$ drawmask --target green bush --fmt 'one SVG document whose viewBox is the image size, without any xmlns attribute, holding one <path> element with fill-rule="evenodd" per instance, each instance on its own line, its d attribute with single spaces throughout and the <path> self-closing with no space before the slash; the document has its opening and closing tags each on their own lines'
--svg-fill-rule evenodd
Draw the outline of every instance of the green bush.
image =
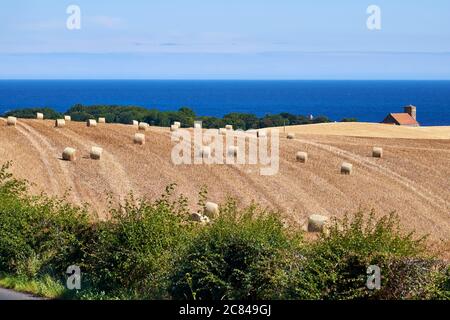
<svg viewBox="0 0 450 320">
<path fill-rule="evenodd" d="M 386 275 L 384 283 L 380 291 L 376 295 L 377 299 L 395 300 L 404 299 L 450 299 L 449 281 L 448 272 L 444 263 L 438 260 L 430 258 L 402 258 L 392 260 L 384 266 Z"/>
<path fill-rule="evenodd" d="M 128 297 L 150 299 L 156 299 L 167 298 L 167 290 L 169 275 L 179 258 L 180 253 L 190 240 L 191 229 L 185 220 L 188 216 L 186 202 L 183 197 L 173 201 L 169 200 L 174 187 L 169 187 L 163 197 L 155 202 L 137 201 L 132 197 L 120 208 L 111 210 L 111 219 L 107 222 L 99 223 L 97 227 L 97 237 L 87 255 L 87 273 L 94 287 L 98 290 L 108 292 L 115 292 L 119 295 L 127 292 Z"/>
<path fill-rule="evenodd" d="M 216 300 L 223 299 L 283 299 L 289 276 L 287 267 L 289 263 L 289 258 L 298 247 L 300 238 L 298 233 L 291 234 L 285 230 L 282 223 L 276 214 L 259 210 L 255 207 L 251 207 L 243 211 L 239 211 L 233 202 L 229 202 L 221 212 L 221 217 L 211 225 L 202 229 L 193 240 L 181 261 L 172 278 L 172 285 L 171 292 L 174 299 L 182 299 Z"/>
<path fill-rule="evenodd" d="M 434 300 L 438 299 L 443 300 L 450 300 L 450 267 L 446 265 L 446 270 L 439 272 L 435 272 L 433 275 L 434 278 L 431 285 L 429 286 L 427 291 L 428 295 L 426 298 L 434 299 Z"/>
<path fill-rule="evenodd" d="M 394 260 L 405 258 L 422 257 L 425 251 L 425 245 L 424 238 L 415 239 L 413 233 L 403 234 L 400 230 L 398 218 L 393 214 L 376 219 L 373 212 L 367 216 L 361 212 L 351 216 L 346 215 L 342 220 L 335 220 L 329 229 L 328 233 L 323 234 L 319 240 L 311 244 L 306 252 L 305 259 L 292 282 L 292 297 L 298 299 L 356 299 L 376 297 L 379 292 L 366 289 L 367 269 L 370 265 L 378 265 L 382 270 L 382 281 L 385 285 L 399 275 L 395 272 L 387 272 L 388 265 Z"/>
<path fill-rule="evenodd" d="M 63 200 L 50 198 L 44 195 L 32 197 L 27 195 L 27 182 L 14 180 L 7 170 L 10 164 L 2 165 L 0 173 L 0 272 L 12 273 L 31 278 L 43 273 L 49 273 L 53 275 L 62 276 L 69 265 L 80 262 L 82 258 L 82 253 L 90 226 L 86 210 L 69 204 Z"/>
</svg>

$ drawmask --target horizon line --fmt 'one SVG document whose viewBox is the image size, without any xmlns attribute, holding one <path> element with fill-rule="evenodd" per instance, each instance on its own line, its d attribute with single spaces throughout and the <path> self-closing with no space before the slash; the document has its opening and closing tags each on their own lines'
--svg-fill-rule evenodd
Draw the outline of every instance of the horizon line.
<svg viewBox="0 0 450 320">
<path fill-rule="evenodd" d="M 450 81 L 450 78 L 446 79 L 434 78 L 418 79 L 369 79 L 365 78 L 345 79 L 331 79 L 323 78 L 325 79 L 307 78 L 292 79 L 274 78 L 266 78 L 262 79 L 244 78 L 240 79 L 238 78 L 234 79 L 230 78 L 159 78 L 0 78 L 0 81 L 231 81 L 295 81 L 363 81 L 367 82 L 388 81 L 394 82 L 395 81 L 402 81 L 404 82 L 409 81 L 413 82 L 422 81 L 441 81 L 443 82 Z"/>
</svg>

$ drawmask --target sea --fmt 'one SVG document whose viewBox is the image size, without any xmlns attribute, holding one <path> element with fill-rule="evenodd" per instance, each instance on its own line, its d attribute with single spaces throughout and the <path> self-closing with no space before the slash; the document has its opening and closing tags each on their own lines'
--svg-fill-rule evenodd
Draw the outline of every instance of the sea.
<svg viewBox="0 0 450 320">
<path fill-rule="evenodd" d="M 335 122 L 347 118 L 354 118 L 366 122 L 381 122 L 389 112 L 403 112 L 403 106 L 411 104 L 416 105 L 418 121 L 424 126 L 450 125 L 450 81 L 263 81 L 155 80 L 0 80 L 0 114 L 13 109 L 32 107 L 50 107 L 63 112 L 75 104 L 92 105 L 130 105 L 161 110 L 177 110 L 181 107 L 189 107 L 202 116 L 222 116 L 232 112 L 251 113 L 260 116 L 285 112 L 301 115 L 326 116 Z"/>
</svg>

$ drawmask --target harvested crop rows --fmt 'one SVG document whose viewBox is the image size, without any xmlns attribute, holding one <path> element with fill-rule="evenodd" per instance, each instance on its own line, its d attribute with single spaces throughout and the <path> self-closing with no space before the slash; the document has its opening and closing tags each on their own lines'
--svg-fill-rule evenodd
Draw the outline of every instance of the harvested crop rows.
<svg viewBox="0 0 450 320">
<path fill-rule="evenodd" d="M 34 183 L 32 191 L 36 193 L 43 191 L 61 196 L 68 190 L 68 199 L 76 203 L 87 202 L 101 215 L 107 212 L 108 194 L 115 200 L 122 199 L 131 191 L 137 196 L 157 198 L 168 184 L 177 183 L 176 190 L 189 198 L 191 209 L 196 211 L 197 195 L 203 185 L 208 187 L 208 199 L 217 203 L 225 201 L 228 196 L 234 197 L 241 205 L 248 205 L 253 201 L 267 207 L 281 210 L 289 221 L 303 225 L 310 215 L 342 216 L 346 212 L 353 212 L 360 208 L 373 209 L 380 215 L 394 211 L 398 213 L 404 226 L 430 236 L 435 241 L 450 239 L 450 139 L 442 139 L 448 130 L 437 134 L 438 139 L 433 139 L 434 130 L 424 128 L 413 132 L 414 139 L 406 139 L 402 136 L 409 132 L 399 127 L 401 138 L 384 136 L 396 129 L 389 126 L 389 132 L 380 132 L 379 138 L 376 131 L 385 127 L 358 124 L 359 133 L 355 137 L 340 131 L 333 132 L 333 123 L 328 127 L 320 124 L 326 134 L 311 134 L 316 129 L 307 126 L 290 128 L 295 134 L 289 140 L 283 133 L 280 142 L 280 170 L 276 176 L 261 176 L 257 165 L 174 165 L 171 160 L 171 152 L 173 145 L 169 128 L 150 127 L 147 131 L 139 131 L 145 135 L 145 145 L 134 144 L 133 139 L 138 129 L 130 125 L 108 124 L 99 123 L 96 127 L 87 127 L 86 123 L 68 122 L 61 128 L 54 128 L 54 121 L 18 119 L 16 127 L 8 127 L 5 120 L 0 122 L 0 162 L 13 161 L 13 173 Z M 66 163 L 60 159 L 62 151 L 67 147 L 77 148 L 78 160 Z M 97 161 L 89 158 L 90 149 L 95 146 L 103 148 L 102 159 Z M 343 161 L 353 165 L 351 176 L 339 174 Z M 383 158 L 372 158 L 372 147 L 382 147 Z M 297 152 L 305 152 L 309 155 L 306 163 L 299 162 L 296 158 Z M 370 131 L 370 137 L 360 136 L 365 131 Z"/>
</svg>

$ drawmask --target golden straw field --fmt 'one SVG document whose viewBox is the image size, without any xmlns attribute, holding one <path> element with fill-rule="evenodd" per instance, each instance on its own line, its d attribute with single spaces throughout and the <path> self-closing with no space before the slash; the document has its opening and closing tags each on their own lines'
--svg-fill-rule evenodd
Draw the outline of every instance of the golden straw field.
<svg viewBox="0 0 450 320">
<path fill-rule="evenodd" d="M 341 123 L 299 126 L 280 129 L 280 172 L 273 176 L 261 176 L 257 167 L 250 165 L 174 165 L 171 160 L 172 141 L 169 128 L 150 127 L 147 131 L 139 131 L 146 136 L 144 145 L 134 144 L 133 138 L 138 129 L 130 125 L 110 124 L 99 123 L 97 127 L 87 127 L 85 123 L 69 122 L 62 128 L 54 128 L 54 121 L 18 119 L 16 126 L 7 126 L 4 118 L 0 123 L 0 162 L 13 161 L 12 171 L 17 177 L 29 180 L 35 193 L 42 192 L 60 196 L 66 193 L 69 200 L 80 204 L 86 202 L 102 216 L 106 212 L 109 195 L 115 200 L 122 199 L 131 191 L 134 195 L 152 198 L 159 196 L 168 184 L 177 183 L 177 191 L 189 198 L 192 209 L 196 208 L 198 190 L 205 184 L 208 189 L 208 199 L 218 203 L 225 201 L 228 196 L 236 198 L 240 204 L 247 205 L 254 201 L 262 205 L 281 211 L 288 221 L 303 225 L 310 214 L 319 214 L 331 217 L 361 209 L 373 209 L 380 215 L 393 211 L 397 212 L 404 227 L 408 230 L 414 229 L 421 234 L 429 234 L 431 241 L 448 252 L 450 242 L 450 127 L 430 127 L 410 128 L 377 124 L 357 123 Z M 61 160 L 61 154 L 66 147 L 77 148 L 77 160 L 71 162 Z M 89 154 L 92 147 L 102 147 L 103 151 L 100 161 L 91 160 Z M 351 175 L 340 175 L 340 167 L 343 162 L 352 163 L 353 170 Z M 372 147 L 383 147 L 383 158 L 372 158 Z M 307 152 L 308 160 L 305 164 L 296 160 L 296 152 Z M 294 139 L 286 139 L 286 133 L 295 133 Z"/>
</svg>

